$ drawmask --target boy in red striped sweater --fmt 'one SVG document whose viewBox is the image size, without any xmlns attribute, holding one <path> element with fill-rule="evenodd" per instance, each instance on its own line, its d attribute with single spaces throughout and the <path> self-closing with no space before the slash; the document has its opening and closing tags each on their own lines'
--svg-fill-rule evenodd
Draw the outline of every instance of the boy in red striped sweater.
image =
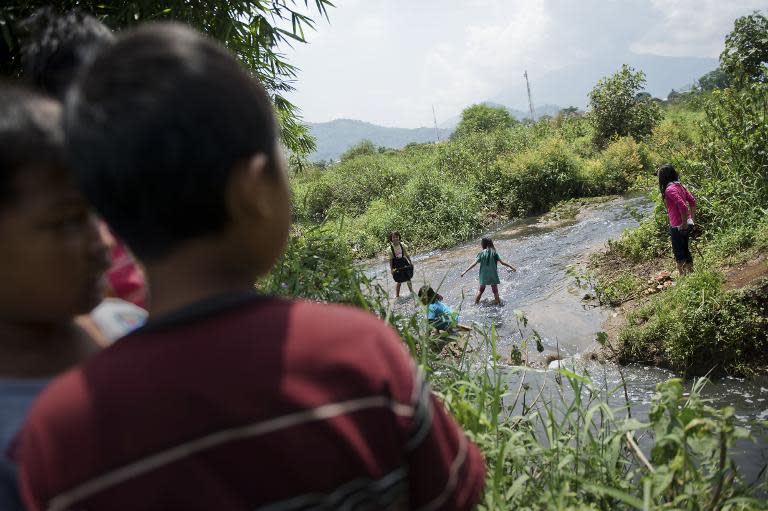
<svg viewBox="0 0 768 511">
<path fill-rule="evenodd" d="M 253 280 L 270 269 L 284 246 L 289 226 L 289 192 L 268 94 L 223 47 L 178 24 L 140 27 L 103 51 L 85 71 L 65 105 L 65 122 L 71 154 L 86 194 L 113 229 L 145 264 L 152 292 L 149 323 L 55 381 L 34 406 L 19 443 L 23 500 L 31 510 L 239 509 L 471 509 L 480 498 L 485 471 L 480 453 L 437 401 L 393 330 L 371 315 L 347 307 L 282 300 L 253 293 Z"/>
</svg>

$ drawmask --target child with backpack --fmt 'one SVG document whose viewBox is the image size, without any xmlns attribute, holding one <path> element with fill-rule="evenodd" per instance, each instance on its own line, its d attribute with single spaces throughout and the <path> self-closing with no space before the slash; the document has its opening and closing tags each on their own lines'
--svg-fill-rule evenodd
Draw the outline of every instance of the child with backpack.
<svg viewBox="0 0 768 511">
<path fill-rule="evenodd" d="M 479 304 L 487 285 L 490 285 L 494 296 L 494 304 L 499 305 L 501 302 L 498 290 L 498 285 L 500 281 L 497 268 L 497 263 L 507 267 L 512 271 L 518 271 L 514 267 L 501 260 L 496 250 L 492 240 L 489 238 L 482 238 L 481 243 L 482 251 L 476 255 L 476 259 L 465 271 L 461 273 L 461 278 L 478 264 L 480 265 L 479 276 L 480 286 L 475 298 L 475 304 Z"/>
<path fill-rule="evenodd" d="M 142 509 L 337 509 L 350 506 L 369 509 L 473 509 L 481 497 L 486 472 L 480 453 L 435 397 L 394 330 L 369 313 L 348 307 L 274 298 L 254 292 L 254 280 L 271 269 L 286 243 L 290 220 L 290 195 L 275 119 L 267 92 L 223 46 L 182 25 L 165 23 L 124 32 L 85 69 L 67 100 L 65 119 L 69 150 L 85 193 L 112 228 L 144 264 L 152 292 L 149 322 L 52 383 L 33 407 L 19 443 L 23 498 L 29 510 L 108 509 L 116 511 Z"/>
<path fill-rule="evenodd" d="M 411 259 L 405 244 L 401 242 L 401 237 L 399 231 L 392 231 L 389 236 L 389 246 L 391 255 L 390 264 L 391 273 L 396 283 L 396 297 L 400 296 L 401 283 L 406 282 L 410 292 L 414 293 L 411 281 L 413 277 L 414 267 Z"/>
</svg>

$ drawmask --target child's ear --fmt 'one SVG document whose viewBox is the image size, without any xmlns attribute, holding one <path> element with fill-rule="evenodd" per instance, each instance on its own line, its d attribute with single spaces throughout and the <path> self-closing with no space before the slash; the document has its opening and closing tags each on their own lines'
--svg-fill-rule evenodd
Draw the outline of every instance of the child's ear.
<svg viewBox="0 0 768 511">
<path fill-rule="evenodd" d="M 227 206 L 233 220 L 259 218 L 268 219 L 273 216 L 273 201 L 269 199 L 273 189 L 268 182 L 271 178 L 269 174 L 269 160 L 265 154 L 260 153 L 253 156 L 236 167 L 231 174 L 227 189 Z"/>
</svg>

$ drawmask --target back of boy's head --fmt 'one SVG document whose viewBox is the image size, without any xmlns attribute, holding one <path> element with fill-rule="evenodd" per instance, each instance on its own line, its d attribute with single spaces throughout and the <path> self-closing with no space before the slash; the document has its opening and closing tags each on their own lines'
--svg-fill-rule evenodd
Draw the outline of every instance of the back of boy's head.
<svg viewBox="0 0 768 511">
<path fill-rule="evenodd" d="M 489 248 L 495 250 L 495 248 L 493 242 L 490 238 L 482 238 L 481 242 L 481 246 L 484 250 L 485 249 Z"/>
<path fill-rule="evenodd" d="M 114 44 L 100 52 L 81 75 L 67 99 L 65 123 L 71 156 L 85 194 L 117 234 L 143 259 L 163 258 L 185 241 L 222 233 L 230 221 L 226 200 L 226 189 L 232 168 L 257 154 L 266 154 L 271 172 L 278 172 L 275 160 L 277 128 L 269 98 L 263 87 L 219 44 L 180 24 L 165 23 L 144 26 L 119 38 Z"/>
<path fill-rule="evenodd" d="M 20 24 L 26 33 L 21 51 L 26 76 L 36 87 L 58 98 L 62 99 L 82 65 L 88 61 L 97 50 L 111 43 L 114 39 L 112 32 L 102 23 L 94 17 L 74 10 L 61 15 L 56 15 L 50 7 L 39 10 Z"/>
<path fill-rule="evenodd" d="M 16 198 L 15 180 L 18 173 L 26 169 L 36 167 L 54 167 L 65 168 L 65 160 L 63 148 L 63 133 L 60 122 L 61 110 L 57 102 L 39 94 L 14 86 L 0 83 L 0 215 Z"/>
</svg>

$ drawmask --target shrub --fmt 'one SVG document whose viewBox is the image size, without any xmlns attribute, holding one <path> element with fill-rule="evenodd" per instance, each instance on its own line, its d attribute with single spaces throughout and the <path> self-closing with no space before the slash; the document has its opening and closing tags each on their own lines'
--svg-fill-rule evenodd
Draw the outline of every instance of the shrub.
<svg viewBox="0 0 768 511">
<path fill-rule="evenodd" d="M 599 176 L 601 181 L 600 194 L 614 194 L 621 193 L 627 190 L 634 181 L 643 174 L 644 167 L 637 143 L 630 137 L 623 137 L 613 141 L 601 154 L 602 172 Z"/>
<path fill-rule="evenodd" d="M 364 139 L 351 147 L 341 155 L 340 159 L 342 162 L 347 161 L 359 156 L 377 154 L 377 149 L 374 143 L 367 139 Z"/>
<path fill-rule="evenodd" d="M 554 139 L 546 142 L 536 150 L 527 151 L 515 158 L 505 158 L 498 161 L 508 176 L 510 189 L 509 208 L 510 216 L 524 216 L 545 211 L 551 206 L 560 200 L 578 196 L 581 191 L 581 180 L 583 163 L 562 140 Z"/>
<path fill-rule="evenodd" d="M 411 179 L 395 203 L 397 216 L 410 227 L 402 229 L 410 234 L 410 238 L 432 246 L 447 246 L 460 239 L 466 239 L 479 230 L 481 223 L 478 214 L 479 204 L 476 196 L 468 188 L 453 183 L 437 170 L 425 170 Z"/>
</svg>

